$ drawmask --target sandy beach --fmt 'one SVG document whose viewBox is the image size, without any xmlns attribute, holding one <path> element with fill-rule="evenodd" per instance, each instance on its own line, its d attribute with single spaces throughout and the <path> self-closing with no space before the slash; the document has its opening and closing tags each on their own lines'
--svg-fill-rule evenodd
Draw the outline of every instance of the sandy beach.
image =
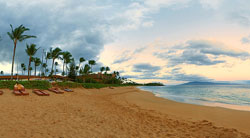
<svg viewBox="0 0 250 138">
<path fill-rule="evenodd" d="M 92 137 L 105 138 L 114 138 L 118 137 L 123 138 L 133 137 L 178 138 L 250 138 L 250 112 L 233 110 L 223 108 L 203 106 L 179 103 L 158 97 L 149 92 L 142 91 L 134 87 L 123 87 L 119 88 L 87 89 L 80 88 L 74 89 L 73 93 L 56 94 L 49 92 L 51 96 L 38 96 L 31 92 L 31 90 L 26 90 L 31 94 L 28 96 L 14 96 L 11 91 L 3 88 L 4 94 L 0 96 L 0 137 L 3 138 L 76 138 L 88 138 Z"/>
</svg>

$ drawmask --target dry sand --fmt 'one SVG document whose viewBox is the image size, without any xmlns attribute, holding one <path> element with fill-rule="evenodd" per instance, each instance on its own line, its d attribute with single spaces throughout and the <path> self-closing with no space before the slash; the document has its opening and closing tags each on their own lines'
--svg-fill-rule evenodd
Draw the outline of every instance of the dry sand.
<svg viewBox="0 0 250 138">
<path fill-rule="evenodd" d="M 250 112 L 232 110 L 221 108 L 209 107 L 179 103 L 156 97 L 151 93 L 142 91 L 132 87 L 122 87 L 124 88 L 84 89 L 74 89 L 74 93 L 55 94 L 50 92 L 50 97 L 42 97 L 34 94 L 29 90 L 30 96 L 14 96 L 10 90 L 4 89 L 4 93 L 0 98 L 0 138 L 85 138 L 89 138 L 93 137 L 100 138 L 114 138 L 119 137 L 123 138 L 136 137 L 149 138 L 147 137 L 164 138 L 240 138 L 250 138 Z"/>
</svg>

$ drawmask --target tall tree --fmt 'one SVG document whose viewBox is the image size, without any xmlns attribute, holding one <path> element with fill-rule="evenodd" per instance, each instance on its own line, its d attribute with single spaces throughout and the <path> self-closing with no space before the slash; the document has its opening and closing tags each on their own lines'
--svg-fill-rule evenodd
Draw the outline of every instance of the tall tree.
<svg viewBox="0 0 250 138">
<path fill-rule="evenodd" d="M 47 64 L 45 63 L 43 63 L 42 66 L 44 68 L 44 72 L 41 74 L 44 76 L 46 76 L 46 72 Z"/>
<path fill-rule="evenodd" d="M 79 60 L 79 64 L 78 69 L 82 68 L 81 67 L 81 63 L 85 61 L 86 61 L 84 57 L 81 57 Z M 80 75 L 80 71 L 79 69 L 79 73 Z"/>
<path fill-rule="evenodd" d="M 62 75 L 64 76 L 66 74 L 65 71 L 65 64 L 67 67 L 66 63 L 67 65 L 66 61 L 70 61 L 70 59 L 72 56 L 70 52 L 66 51 L 64 52 L 62 52 L 63 64 L 63 70 Z"/>
<path fill-rule="evenodd" d="M 105 73 L 106 75 L 109 70 L 110 72 L 110 68 L 107 66 L 105 69 Z"/>
<path fill-rule="evenodd" d="M 72 79 L 74 81 L 76 78 L 76 71 L 74 59 L 70 64 L 68 76 L 68 78 Z"/>
<path fill-rule="evenodd" d="M 46 66 L 44 69 L 45 71 L 45 75 L 46 77 L 46 72 L 48 64 L 48 59 L 51 59 L 52 48 L 51 47 L 49 52 L 46 52 L 45 58 L 45 62 Z"/>
<path fill-rule="evenodd" d="M 24 74 L 24 68 L 26 68 L 25 64 L 23 63 L 21 63 L 22 73 L 23 76 Z"/>
<path fill-rule="evenodd" d="M 55 76 L 58 71 L 57 68 L 58 64 L 59 66 L 58 62 L 55 62 Z"/>
<path fill-rule="evenodd" d="M 86 74 L 84 75 L 89 74 L 91 67 L 87 64 L 85 64 L 83 71 L 83 73 Z"/>
<path fill-rule="evenodd" d="M 26 69 L 27 71 L 26 65 L 23 69 L 24 74 L 25 76 Z"/>
<path fill-rule="evenodd" d="M 53 69 L 55 60 L 59 58 L 61 57 L 59 56 L 63 53 L 61 52 L 62 50 L 61 49 L 57 47 L 58 48 L 53 49 L 51 53 L 52 63 L 51 72 L 51 76 L 53 73 Z"/>
<path fill-rule="evenodd" d="M 34 58 L 34 62 L 33 60 L 35 69 L 34 75 L 36 76 L 36 70 L 37 66 L 40 66 L 41 62 L 40 58 L 36 58 L 38 57 Z"/>
<path fill-rule="evenodd" d="M 11 76 L 11 80 L 13 80 L 13 73 L 14 65 L 15 57 L 15 53 L 18 40 L 20 42 L 21 42 L 27 39 L 32 38 L 36 38 L 36 36 L 28 35 L 24 35 L 24 32 L 31 30 L 30 29 L 25 27 L 22 25 L 21 25 L 18 27 L 14 29 L 13 28 L 13 27 L 10 23 L 11 31 L 12 32 L 7 32 L 8 35 L 13 42 L 14 44 L 13 54 L 12 61 Z"/>
<path fill-rule="evenodd" d="M 101 75 L 104 70 L 105 72 L 105 67 L 101 67 L 100 69 Z"/>
<path fill-rule="evenodd" d="M 95 65 L 96 65 L 96 61 L 94 60 L 89 60 L 89 64 L 91 69 L 91 72 L 94 72 L 92 70 L 92 66 Z"/>
<path fill-rule="evenodd" d="M 31 66 L 31 62 L 33 57 L 36 53 L 39 48 L 38 47 L 37 49 L 35 44 L 31 44 L 31 45 L 26 44 L 26 50 L 25 50 L 27 54 L 29 57 L 28 73 L 28 81 L 30 78 L 30 71 L 32 70 Z"/>
</svg>

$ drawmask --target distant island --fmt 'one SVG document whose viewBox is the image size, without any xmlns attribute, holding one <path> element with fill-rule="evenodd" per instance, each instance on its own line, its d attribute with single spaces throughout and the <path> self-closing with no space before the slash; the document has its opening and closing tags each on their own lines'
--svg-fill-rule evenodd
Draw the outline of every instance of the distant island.
<svg viewBox="0 0 250 138">
<path fill-rule="evenodd" d="M 229 83 L 215 82 L 203 82 L 193 81 L 195 82 L 190 82 L 182 84 L 180 85 L 237 85 L 239 84 L 233 83 Z"/>
</svg>

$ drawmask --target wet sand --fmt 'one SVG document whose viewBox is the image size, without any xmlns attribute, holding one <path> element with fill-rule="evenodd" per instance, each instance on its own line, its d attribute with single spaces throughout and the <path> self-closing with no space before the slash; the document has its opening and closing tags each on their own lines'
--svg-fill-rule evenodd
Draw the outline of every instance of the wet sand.
<svg viewBox="0 0 250 138">
<path fill-rule="evenodd" d="M 211 107 L 187 104 L 180 103 L 157 97 L 149 92 L 142 91 L 134 87 L 124 87 L 120 88 L 87 89 L 77 88 L 72 93 L 56 94 L 49 92 L 51 96 L 38 96 L 32 93 L 31 90 L 26 90 L 31 94 L 28 96 L 14 96 L 11 91 L 3 88 L 4 94 L 0 96 L 0 137 L 3 138 L 63 138 L 89 138 L 93 137 L 104 138 L 114 138 L 119 137 L 123 138 L 134 137 L 179 138 L 250 138 L 250 112 L 232 110 L 223 108 Z"/>
</svg>

